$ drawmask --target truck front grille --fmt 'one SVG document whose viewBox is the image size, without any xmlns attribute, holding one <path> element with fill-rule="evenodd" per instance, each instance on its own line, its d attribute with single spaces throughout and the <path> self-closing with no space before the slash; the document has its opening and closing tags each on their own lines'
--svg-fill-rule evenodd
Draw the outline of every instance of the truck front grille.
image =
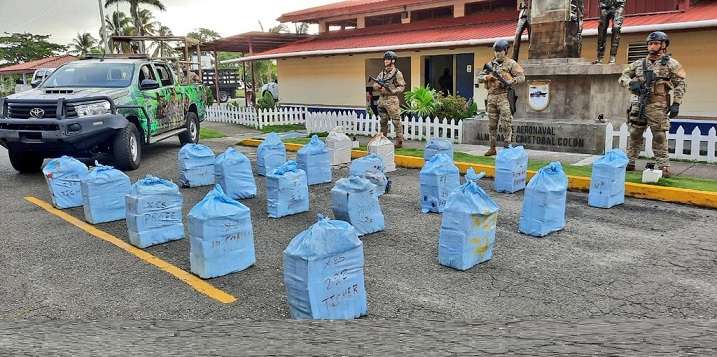
<svg viewBox="0 0 717 357">
<path fill-rule="evenodd" d="M 8 117 L 16 119 L 37 119 L 31 115 L 31 111 L 36 108 L 44 111 L 44 112 L 41 118 L 46 118 L 50 119 L 58 117 L 57 108 L 57 104 L 52 104 L 44 103 L 40 104 L 26 103 L 8 103 Z M 78 117 L 74 107 L 67 107 L 65 115 L 68 118 L 73 118 Z"/>
</svg>

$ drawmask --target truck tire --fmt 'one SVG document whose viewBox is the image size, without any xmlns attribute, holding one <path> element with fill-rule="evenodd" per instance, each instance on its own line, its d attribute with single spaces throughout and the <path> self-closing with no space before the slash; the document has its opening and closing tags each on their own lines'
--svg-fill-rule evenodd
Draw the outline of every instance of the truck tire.
<svg viewBox="0 0 717 357">
<path fill-rule="evenodd" d="M 112 153 L 116 167 L 121 170 L 130 171 L 137 169 L 140 165 L 142 153 L 142 144 L 140 138 L 139 131 L 133 123 L 129 123 L 126 127 L 118 131 L 114 138 L 112 148 Z"/>
<path fill-rule="evenodd" d="M 15 150 L 9 150 L 8 153 L 11 164 L 15 170 L 21 173 L 33 173 L 40 172 L 42 168 L 44 157 L 36 153 L 19 151 Z"/>
<path fill-rule="evenodd" d="M 197 115 L 193 112 L 188 112 L 186 115 L 186 125 L 187 131 L 184 132 L 178 135 L 181 145 L 191 144 L 195 144 L 199 142 L 200 136 L 200 124 Z"/>
</svg>

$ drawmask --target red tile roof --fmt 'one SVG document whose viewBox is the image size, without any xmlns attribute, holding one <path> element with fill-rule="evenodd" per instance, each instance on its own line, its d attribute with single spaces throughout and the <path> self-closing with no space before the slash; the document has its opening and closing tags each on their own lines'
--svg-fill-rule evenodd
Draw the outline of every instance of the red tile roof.
<svg viewBox="0 0 717 357">
<path fill-rule="evenodd" d="M 283 14 L 277 20 L 281 22 L 317 22 L 318 20 L 332 17 L 379 11 L 400 10 L 405 6 L 415 5 L 435 2 L 435 0 L 349 0 L 301 10 Z"/>
<path fill-rule="evenodd" d="M 498 38 L 511 38 L 516 30 L 512 12 L 505 12 L 486 15 L 419 22 L 405 25 L 394 25 L 322 34 L 308 39 L 296 42 L 246 58 L 243 60 L 287 57 L 294 56 L 322 55 L 329 51 L 336 53 L 362 53 L 382 51 L 393 46 L 403 46 L 407 48 L 430 48 L 472 46 L 491 43 Z M 625 18 L 622 32 L 629 33 L 654 31 L 658 29 L 673 30 L 678 28 L 717 27 L 717 2 L 709 2 L 691 6 L 687 11 L 633 16 Z M 584 22 L 584 36 L 595 36 L 598 23 L 594 18 Z"/>
<path fill-rule="evenodd" d="M 77 60 L 77 57 L 69 55 L 62 55 L 60 56 L 55 56 L 8 66 L 0 68 L 0 74 L 27 73 L 31 73 L 40 68 L 56 68 L 65 63 Z"/>
</svg>

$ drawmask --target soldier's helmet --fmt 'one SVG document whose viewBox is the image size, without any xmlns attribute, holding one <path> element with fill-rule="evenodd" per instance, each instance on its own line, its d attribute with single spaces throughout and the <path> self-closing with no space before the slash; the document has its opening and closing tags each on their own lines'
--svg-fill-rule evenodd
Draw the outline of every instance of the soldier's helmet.
<svg viewBox="0 0 717 357">
<path fill-rule="evenodd" d="M 510 47 L 510 42 L 509 42 L 506 40 L 499 40 L 495 42 L 493 46 L 493 50 L 497 52 L 501 51 L 505 51 L 507 52 Z"/>
<path fill-rule="evenodd" d="M 669 47 L 670 43 L 670 40 L 667 34 L 663 32 L 659 31 L 656 31 L 649 34 L 646 40 L 647 43 L 654 41 L 659 41 L 665 43 L 665 47 Z"/>
<path fill-rule="evenodd" d="M 386 51 L 383 56 L 384 60 L 397 60 L 398 57 L 396 53 L 392 51 Z"/>
</svg>

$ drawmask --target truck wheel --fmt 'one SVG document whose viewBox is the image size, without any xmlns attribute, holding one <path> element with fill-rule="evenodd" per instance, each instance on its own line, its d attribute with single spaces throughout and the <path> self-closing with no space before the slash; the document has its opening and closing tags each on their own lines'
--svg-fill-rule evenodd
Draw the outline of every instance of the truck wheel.
<svg viewBox="0 0 717 357">
<path fill-rule="evenodd" d="M 15 150 L 10 150 L 8 151 L 10 162 L 14 169 L 21 173 L 35 173 L 41 171 L 42 165 L 45 158 L 35 153 L 19 151 Z"/>
<path fill-rule="evenodd" d="M 200 126 L 199 121 L 197 115 L 193 112 L 188 112 L 186 115 L 186 123 L 187 131 L 186 131 L 178 135 L 181 145 L 189 144 L 195 144 L 199 142 L 200 136 Z"/>
<path fill-rule="evenodd" d="M 139 131 L 133 123 L 129 123 L 124 129 L 119 130 L 114 139 L 113 143 L 112 152 L 116 167 L 121 170 L 131 171 L 139 168 L 142 154 L 142 147 L 140 139 Z"/>
</svg>

